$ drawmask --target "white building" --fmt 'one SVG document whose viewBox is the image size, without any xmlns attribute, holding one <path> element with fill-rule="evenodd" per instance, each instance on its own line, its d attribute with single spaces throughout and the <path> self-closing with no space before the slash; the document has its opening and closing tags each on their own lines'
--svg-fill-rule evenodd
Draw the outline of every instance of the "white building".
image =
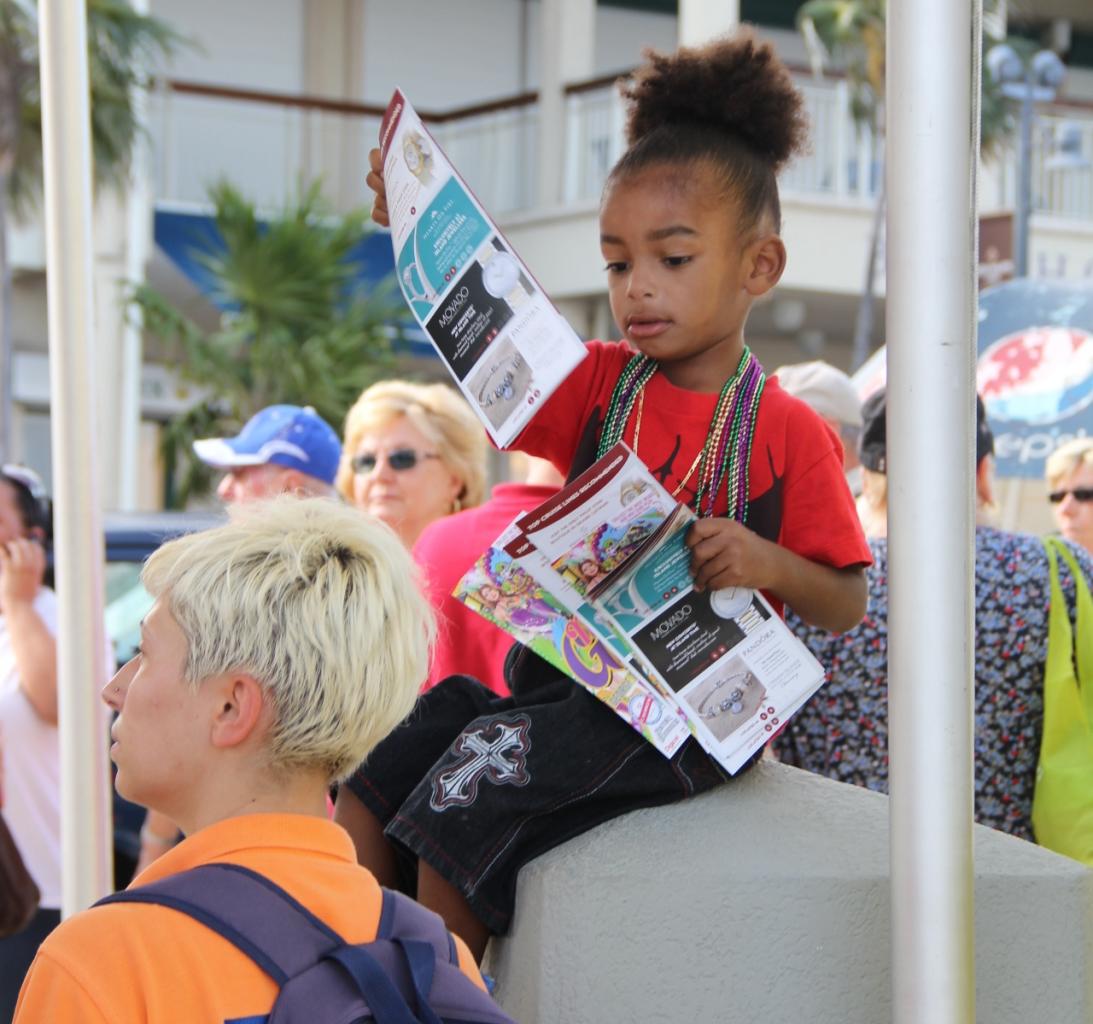
<svg viewBox="0 0 1093 1024">
<path fill-rule="evenodd" d="M 671 50 L 679 41 L 697 42 L 741 19 L 753 22 L 798 72 L 813 121 L 813 152 L 790 168 L 782 180 L 784 231 L 790 261 L 781 286 L 750 318 L 748 338 L 766 366 L 818 356 L 847 367 L 855 313 L 862 286 L 878 169 L 870 138 L 859 137 L 849 117 L 845 82 L 834 73 L 818 79 L 808 72 L 805 47 L 793 26 L 794 0 L 669 0 L 301 0 L 150 0 L 150 9 L 198 44 L 180 52 L 149 104 L 149 193 L 156 213 L 202 213 L 207 183 L 225 176 L 258 202 L 277 207 L 304 177 L 323 174 L 330 192 L 344 208 L 366 202 L 365 153 L 375 138 L 379 115 L 397 84 L 431 120 L 436 136 L 578 332 L 587 337 L 613 336 L 595 218 L 604 175 L 621 151 L 622 108 L 611 82 L 638 62 L 645 46 Z M 1086 0 L 1047 0 L 1037 5 L 1036 20 L 1022 21 L 1010 0 L 1010 29 L 1025 28 L 1066 55 L 1069 73 L 1056 102 L 1040 110 L 1035 140 L 1030 275 L 1093 280 L 1093 9 Z M 44 254 L 40 225 L 17 226 L 10 241 L 15 271 L 15 411 L 9 455 L 49 473 Z M 116 282 L 126 274 L 125 203 L 107 198 L 96 212 L 96 329 L 103 451 L 118 452 L 123 327 Z M 171 372 L 148 350 L 144 365 L 138 504 L 156 508 L 163 498 L 156 456 L 158 424 L 185 405 Z M 1014 155 L 985 170 L 979 191 L 982 215 L 1014 209 Z M 150 245 L 145 271 L 152 284 L 198 306 L 204 301 L 160 249 Z M 1065 127 L 1084 159 L 1065 167 L 1052 160 L 1054 141 Z M 108 505 L 120 503 L 118 458 L 106 456 L 102 490 Z M 876 343 L 882 342 L 883 314 L 878 310 Z"/>
</svg>

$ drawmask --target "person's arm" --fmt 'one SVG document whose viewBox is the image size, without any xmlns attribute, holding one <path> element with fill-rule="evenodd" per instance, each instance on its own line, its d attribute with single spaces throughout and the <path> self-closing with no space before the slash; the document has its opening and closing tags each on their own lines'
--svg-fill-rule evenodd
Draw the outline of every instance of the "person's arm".
<svg viewBox="0 0 1093 1024">
<path fill-rule="evenodd" d="M 740 586 L 767 591 L 792 608 L 805 622 L 835 632 L 845 632 L 861 622 L 867 608 L 867 586 L 863 569 L 859 567 L 837 568 L 812 561 L 761 537 L 737 522 L 722 518 L 699 519 L 688 533 L 687 542 L 692 552 L 692 569 L 697 590 Z"/>
<path fill-rule="evenodd" d="M 39 718 L 48 724 L 56 725 L 58 713 L 56 643 L 53 634 L 35 608 L 34 603 L 43 581 L 46 564 L 45 550 L 36 541 L 18 538 L 0 549 L 0 609 L 6 622 L 21 688 Z"/>
</svg>

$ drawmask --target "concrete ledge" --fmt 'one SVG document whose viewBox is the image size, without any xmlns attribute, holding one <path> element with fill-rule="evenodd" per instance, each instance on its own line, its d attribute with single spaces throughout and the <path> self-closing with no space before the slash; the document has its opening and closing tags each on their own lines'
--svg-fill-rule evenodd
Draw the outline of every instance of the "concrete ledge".
<svg viewBox="0 0 1093 1024">
<path fill-rule="evenodd" d="M 744 1022 L 804 1021 L 816 1024 L 875 1024 L 891 1019 L 889 959 L 888 798 L 765 761 L 737 782 L 681 805 L 630 813 L 531 862 L 520 876 L 513 934 L 491 942 L 486 968 L 497 978 L 499 1003 L 522 1024 Z M 977 826 L 975 835 L 977 1020 L 989 1024 L 1093 1022 L 1093 870 L 1020 840 Z"/>
</svg>

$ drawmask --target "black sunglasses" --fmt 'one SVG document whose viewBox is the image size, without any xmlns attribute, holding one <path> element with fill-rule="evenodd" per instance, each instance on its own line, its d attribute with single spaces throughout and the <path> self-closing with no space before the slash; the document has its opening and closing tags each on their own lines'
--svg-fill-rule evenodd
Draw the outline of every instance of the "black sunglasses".
<svg viewBox="0 0 1093 1024">
<path fill-rule="evenodd" d="M 386 462 L 393 471 L 399 472 L 411 470 L 417 465 L 419 460 L 439 457 L 438 453 L 418 452 L 412 449 L 394 449 L 385 456 Z M 375 453 L 361 453 L 352 458 L 350 464 L 355 474 L 361 475 L 371 473 L 378 464 L 379 458 Z"/>
<path fill-rule="evenodd" d="M 1068 494 L 1073 496 L 1077 502 L 1084 503 L 1093 501 L 1093 487 L 1079 487 L 1074 489 L 1053 491 L 1048 494 L 1048 499 L 1051 504 L 1059 504 L 1066 498 Z"/>
</svg>

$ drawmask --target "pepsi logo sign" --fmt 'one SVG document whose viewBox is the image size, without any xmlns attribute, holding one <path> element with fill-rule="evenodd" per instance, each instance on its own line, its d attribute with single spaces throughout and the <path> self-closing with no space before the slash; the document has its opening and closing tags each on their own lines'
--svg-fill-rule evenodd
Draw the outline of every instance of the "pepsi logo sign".
<svg viewBox="0 0 1093 1024">
<path fill-rule="evenodd" d="M 1022 422 L 1031 426 L 1051 424 L 1072 416 L 1093 404 L 1093 334 L 1073 326 L 1036 326 L 1008 334 L 984 349 L 978 361 L 977 386 L 992 420 Z"/>
</svg>

